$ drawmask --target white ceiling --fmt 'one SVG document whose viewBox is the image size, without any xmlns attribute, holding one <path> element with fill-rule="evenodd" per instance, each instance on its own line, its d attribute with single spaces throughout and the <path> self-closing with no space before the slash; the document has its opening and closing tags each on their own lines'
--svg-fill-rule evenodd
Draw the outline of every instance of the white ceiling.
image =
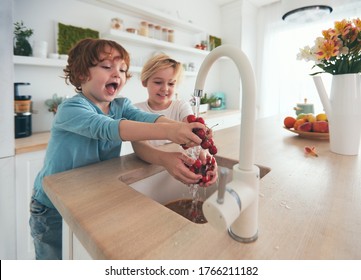
<svg viewBox="0 0 361 280">
<path fill-rule="evenodd" d="M 254 5 L 258 7 L 269 4 L 271 3 L 281 1 L 279 0 L 247 0 L 249 1 L 254 4 Z M 236 0 L 213 0 L 220 6 L 227 4 L 231 2 L 238 1 Z"/>
<path fill-rule="evenodd" d="M 247 0 L 250 2 L 254 4 L 255 6 L 259 7 L 270 4 L 275 2 L 279 2 L 282 0 Z M 353 2 L 361 2 L 360 0 L 330 0 L 330 2 L 332 5 L 333 6 L 338 6 Z M 215 2 L 220 6 L 233 2 L 238 1 L 240 0 L 212 0 Z M 302 0 L 299 1 L 302 3 Z"/>
</svg>

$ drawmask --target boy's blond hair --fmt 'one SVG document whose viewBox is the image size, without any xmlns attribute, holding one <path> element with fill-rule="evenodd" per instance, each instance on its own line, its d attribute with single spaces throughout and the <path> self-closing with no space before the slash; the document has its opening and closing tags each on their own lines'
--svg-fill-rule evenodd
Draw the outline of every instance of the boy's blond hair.
<svg viewBox="0 0 361 280">
<path fill-rule="evenodd" d="M 149 59 L 145 64 L 141 72 L 141 81 L 142 83 L 146 88 L 148 80 L 152 75 L 160 70 L 166 69 L 170 67 L 174 68 L 175 79 L 177 83 L 178 83 L 181 78 L 183 71 L 183 69 L 181 63 L 169 57 L 168 55 L 164 54 L 158 54 Z"/>
</svg>

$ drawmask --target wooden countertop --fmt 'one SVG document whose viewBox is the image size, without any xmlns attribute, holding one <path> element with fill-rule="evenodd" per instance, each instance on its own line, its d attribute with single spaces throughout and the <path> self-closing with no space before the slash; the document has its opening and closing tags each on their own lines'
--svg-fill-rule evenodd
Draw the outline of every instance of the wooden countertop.
<svg viewBox="0 0 361 280">
<path fill-rule="evenodd" d="M 15 154 L 20 154 L 24 153 L 33 152 L 46 149 L 48 142 L 50 138 L 50 132 L 41 132 L 37 133 L 34 133 L 29 137 L 15 139 Z"/>
<path fill-rule="evenodd" d="M 126 174 L 135 179 L 145 172 L 159 172 L 159 168 L 145 163 L 131 155 L 58 174 L 45 178 L 45 190 L 77 237 L 93 258 L 100 259 L 283 259 L 361 259 L 361 156 L 342 156 L 330 152 L 328 140 L 304 139 L 282 128 L 283 122 L 282 116 L 257 120 L 256 127 L 256 158 L 255 163 L 270 167 L 272 171 L 261 180 L 260 189 L 259 237 L 256 242 L 248 244 L 239 243 L 230 238 L 226 232 L 218 232 L 208 224 L 194 224 L 134 190 L 118 179 Z M 214 137 L 220 156 L 238 160 L 239 126 L 214 132 Z M 303 149 L 307 145 L 316 147 L 319 157 L 304 156 Z"/>
</svg>

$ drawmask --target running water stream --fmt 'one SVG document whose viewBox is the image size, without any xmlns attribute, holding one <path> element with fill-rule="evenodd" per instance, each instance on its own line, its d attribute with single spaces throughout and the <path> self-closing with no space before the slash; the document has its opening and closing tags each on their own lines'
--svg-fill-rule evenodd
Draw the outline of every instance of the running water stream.
<svg viewBox="0 0 361 280">
<path fill-rule="evenodd" d="M 207 222 L 203 214 L 202 207 L 203 201 L 200 197 L 200 192 L 202 188 L 204 193 L 204 199 L 206 196 L 206 188 L 203 188 L 198 184 L 188 184 L 189 192 L 191 196 L 191 199 L 181 199 L 171 203 L 170 203 L 165 206 L 176 212 L 191 221 L 199 224 Z M 195 160 L 198 159 L 200 154 L 202 150 L 201 146 L 195 146 L 184 151 L 187 155 Z M 195 107 L 194 113 L 197 118 L 199 115 L 200 97 L 195 97 Z"/>
</svg>

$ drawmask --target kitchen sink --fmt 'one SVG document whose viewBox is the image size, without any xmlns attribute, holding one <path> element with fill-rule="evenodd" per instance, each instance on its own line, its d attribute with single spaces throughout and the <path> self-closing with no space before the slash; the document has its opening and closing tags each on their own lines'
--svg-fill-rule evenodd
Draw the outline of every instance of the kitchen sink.
<svg viewBox="0 0 361 280">
<path fill-rule="evenodd" d="M 154 173 L 150 174 L 146 172 L 138 172 L 138 174 L 144 174 L 144 178 L 138 181 L 132 182 L 132 175 L 128 178 L 123 176 L 120 179 L 134 189 L 139 192 L 149 197 L 160 204 L 165 205 L 174 201 L 192 199 L 192 195 L 189 186 L 182 183 L 173 178 L 167 171 L 162 168 Z M 223 167 L 230 169 L 228 181 L 232 181 L 232 169 L 234 165 L 238 163 L 238 161 L 228 159 L 216 156 L 218 168 Z M 200 201 L 204 201 L 217 190 L 217 184 L 214 184 L 206 188 L 200 188 L 198 193 Z M 263 166 L 257 165 L 260 169 L 260 178 L 264 177 L 271 169 Z"/>
</svg>

